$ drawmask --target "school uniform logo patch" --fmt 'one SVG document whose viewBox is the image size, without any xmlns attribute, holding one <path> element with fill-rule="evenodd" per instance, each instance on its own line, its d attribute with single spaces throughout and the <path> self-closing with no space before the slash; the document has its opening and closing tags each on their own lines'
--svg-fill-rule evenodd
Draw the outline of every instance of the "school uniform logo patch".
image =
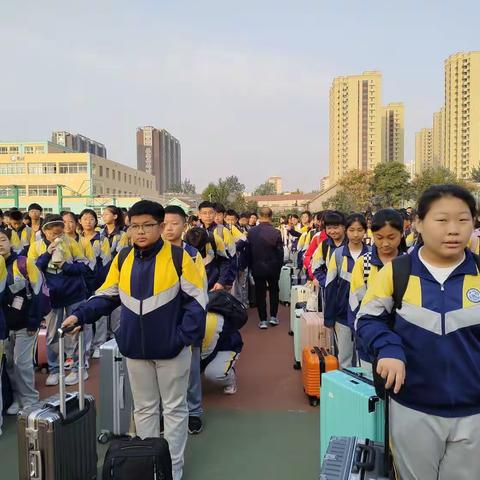
<svg viewBox="0 0 480 480">
<path fill-rule="evenodd" d="M 472 288 L 467 291 L 467 297 L 470 302 L 475 303 L 480 303 L 480 292 L 479 290 L 475 288 Z"/>
</svg>

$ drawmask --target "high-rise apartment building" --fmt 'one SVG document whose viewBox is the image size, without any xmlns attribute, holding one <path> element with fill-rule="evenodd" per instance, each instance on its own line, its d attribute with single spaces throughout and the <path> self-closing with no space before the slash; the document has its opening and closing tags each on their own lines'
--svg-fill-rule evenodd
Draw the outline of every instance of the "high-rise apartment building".
<svg viewBox="0 0 480 480">
<path fill-rule="evenodd" d="M 76 152 L 83 153 L 90 153 L 100 157 L 107 158 L 107 153 L 105 145 L 96 141 L 89 139 L 89 138 L 79 134 L 75 134 L 65 131 L 57 131 L 52 133 L 52 142 L 62 146 L 67 147 Z"/>
<path fill-rule="evenodd" d="M 415 134 L 415 174 L 419 175 L 426 169 L 433 166 L 433 128 L 424 128 Z"/>
<path fill-rule="evenodd" d="M 382 108 L 382 161 L 387 162 L 397 162 L 404 163 L 404 107 L 402 103 L 390 103 Z"/>
<path fill-rule="evenodd" d="M 445 110 L 444 125 L 445 138 L 444 142 L 445 148 L 444 165 L 461 178 L 469 178 L 473 168 L 480 166 L 480 51 L 457 53 L 445 60 Z"/>
<path fill-rule="evenodd" d="M 273 176 L 268 178 L 268 183 L 270 183 L 274 185 L 276 194 L 281 194 L 282 192 L 282 177 L 277 176 Z"/>
<path fill-rule="evenodd" d="M 381 123 L 381 72 L 365 72 L 361 75 L 338 77 L 334 79 L 330 91 L 330 105 L 329 160 L 329 180 L 331 184 L 335 183 L 349 170 L 355 169 L 364 170 L 372 169 L 382 160 Z"/>
<path fill-rule="evenodd" d="M 440 111 L 433 114 L 433 135 L 432 139 L 433 143 L 433 157 L 432 161 L 434 166 L 440 166 L 444 164 L 445 152 L 445 139 L 444 128 L 445 124 L 444 117 L 444 107 Z"/>
<path fill-rule="evenodd" d="M 151 126 L 146 126 L 137 128 L 136 141 L 137 139 L 137 168 L 142 171 L 146 172 L 155 176 L 156 180 L 157 191 L 162 194 L 169 191 L 172 186 L 181 183 L 181 151 L 180 142 L 167 131 L 157 129 Z"/>
</svg>

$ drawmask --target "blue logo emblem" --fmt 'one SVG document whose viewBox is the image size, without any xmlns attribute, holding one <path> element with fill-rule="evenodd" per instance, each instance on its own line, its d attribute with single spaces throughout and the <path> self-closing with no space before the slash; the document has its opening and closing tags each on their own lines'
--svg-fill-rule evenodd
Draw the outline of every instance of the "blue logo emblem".
<svg viewBox="0 0 480 480">
<path fill-rule="evenodd" d="M 480 292 L 479 290 L 475 288 L 472 288 L 467 291 L 467 297 L 470 302 L 475 303 L 480 303 Z"/>
</svg>

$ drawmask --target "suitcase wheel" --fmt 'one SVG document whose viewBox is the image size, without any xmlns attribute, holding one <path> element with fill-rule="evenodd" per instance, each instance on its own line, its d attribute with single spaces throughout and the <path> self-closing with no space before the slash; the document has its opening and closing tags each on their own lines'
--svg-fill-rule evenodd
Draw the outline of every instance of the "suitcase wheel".
<svg viewBox="0 0 480 480">
<path fill-rule="evenodd" d="M 295 362 L 293 366 L 294 369 L 297 370 L 301 370 L 301 363 L 299 362 Z"/>
<path fill-rule="evenodd" d="M 289 331 L 288 334 L 288 335 L 293 336 L 294 334 L 294 332 L 293 331 Z"/>
<path fill-rule="evenodd" d="M 317 397 L 313 396 L 309 396 L 309 402 L 311 406 L 316 407 L 319 405 L 319 399 Z"/>
<path fill-rule="evenodd" d="M 103 445 L 108 443 L 112 438 L 112 436 L 111 434 L 106 432 L 102 432 L 98 437 L 98 442 Z"/>
</svg>

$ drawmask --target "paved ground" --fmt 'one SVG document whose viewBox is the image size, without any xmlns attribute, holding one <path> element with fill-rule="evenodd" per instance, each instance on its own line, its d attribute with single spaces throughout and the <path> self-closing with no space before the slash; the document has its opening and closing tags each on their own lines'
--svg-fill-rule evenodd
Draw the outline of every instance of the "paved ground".
<svg viewBox="0 0 480 480">
<path fill-rule="evenodd" d="M 237 366 L 239 390 L 235 396 L 226 396 L 220 391 L 206 384 L 204 390 L 204 400 L 206 412 L 204 420 L 205 428 L 202 434 L 190 438 L 187 447 L 184 480 L 289 480 L 293 479 L 312 480 L 318 478 L 319 466 L 319 410 L 309 406 L 301 386 L 301 373 L 292 369 L 293 346 L 292 338 L 287 335 L 288 325 L 288 309 L 282 307 L 280 312 L 281 326 L 263 331 L 257 329 L 257 313 L 251 309 L 249 322 L 242 331 L 245 346 Z M 16 427 L 15 418 L 9 417 L 4 425 L 4 433 L 0 440 L 1 480 L 14 480 L 18 478 L 17 467 Z M 86 390 L 98 397 L 98 361 L 92 361 Z M 106 447 L 98 446 L 99 466 L 101 466 Z M 42 398 L 55 392 L 52 388 L 41 387 Z M 38 382 L 40 386 L 44 384 L 45 376 L 38 374 Z"/>
</svg>

